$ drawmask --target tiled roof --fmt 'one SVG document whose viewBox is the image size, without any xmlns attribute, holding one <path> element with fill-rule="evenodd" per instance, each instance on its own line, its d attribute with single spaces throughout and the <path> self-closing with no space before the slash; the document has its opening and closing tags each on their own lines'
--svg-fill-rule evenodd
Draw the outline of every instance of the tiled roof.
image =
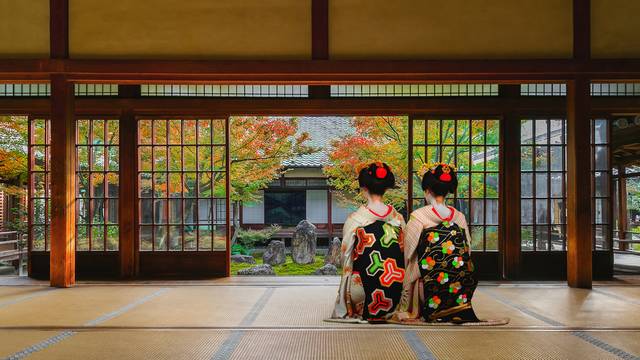
<svg viewBox="0 0 640 360">
<path fill-rule="evenodd" d="M 355 131 L 351 124 L 349 117 L 300 117 L 298 120 L 298 135 L 306 131 L 310 137 L 306 144 L 315 148 L 321 149 L 316 152 L 289 159 L 283 162 L 283 165 L 287 167 L 321 167 L 328 162 L 328 158 L 327 153 L 330 147 L 331 141 L 335 140 L 345 135 L 351 134 Z"/>
</svg>

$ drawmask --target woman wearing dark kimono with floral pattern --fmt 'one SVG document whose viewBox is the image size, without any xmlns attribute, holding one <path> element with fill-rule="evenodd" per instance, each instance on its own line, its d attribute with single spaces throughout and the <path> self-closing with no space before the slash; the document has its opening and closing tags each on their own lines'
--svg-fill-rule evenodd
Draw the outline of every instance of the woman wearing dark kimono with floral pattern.
<svg viewBox="0 0 640 360">
<path fill-rule="evenodd" d="M 457 179 L 454 168 L 446 164 L 436 164 L 427 168 L 422 180 L 422 185 L 428 205 L 413 212 L 407 225 L 405 235 L 405 252 L 406 270 L 402 301 L 394 317 L 394 321 L 409 322 L 445 322 L 462 323 L 479 321 L 475 314 L 471 305 L 471 300 L 477 284 L 474 267 L 470 257 L 471 253 L 469 241 L 470 235 L 465 216 L 454 208 L 445 205 L 446 194 L 454 193 L 457 187 Z"/>
<path fill-rule="evenodd" d="M 343 237 L 341 250 L 343 274 L 331 321 L 359 322 L 364 321 L 376 322 L 388 319 L 396 308 L 400 301 L 404 275 L 403 230 L 405 223 L 403 217 L 391 206 L 383 203 L 382 199 L 386 190 L 395 186 L 395 178 L 389 167 L 382 163 L 373 163 L 359 171 L 358 181 L 364 196 L 367 200 L 367 205 L 361 207 L 347 218 L 343 228 Z"/>
</svg>

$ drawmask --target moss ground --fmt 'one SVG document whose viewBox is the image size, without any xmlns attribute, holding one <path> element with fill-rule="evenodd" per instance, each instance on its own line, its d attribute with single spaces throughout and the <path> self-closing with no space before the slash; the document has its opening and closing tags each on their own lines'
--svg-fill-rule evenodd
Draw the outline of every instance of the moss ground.
<svg viewBox="0 0 640 360">
<path fill-rule="evenodd" d="M 273 267 L 276 274 L 280 276 L 301 275 L 313 275 L 314 271 L 324 265 L 324 256 L 316 256 L 314 263 L 303 265 L 294 263 L 291 257 L 287 255 L 287 259 L 284 264 Z M 254 266 L 253 264 L 237 263 L 231 263 L 231 274 L 236 276 L 238 271 L 247 268 Z M 255 255 L 254 257 L 258 265 L 263 263 L 261 255 Z"/>
</svg>

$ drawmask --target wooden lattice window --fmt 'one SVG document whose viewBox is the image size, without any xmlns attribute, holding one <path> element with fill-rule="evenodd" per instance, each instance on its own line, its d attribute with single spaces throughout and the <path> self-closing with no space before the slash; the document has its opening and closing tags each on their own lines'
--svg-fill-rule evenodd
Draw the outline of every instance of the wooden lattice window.
<svg viewBox="0 0 640 360">
<path fill-rule="evenodd" d="M 76 122 L 76 214 L 77 223 L 76 227 L 77 251 L 117 251 L 119 246 L 118 208 L 119 180 L 119 121 L 112 119 L 81 119 Z"/>
<path fill-rule="evenodd" d="M 523 251 L 561 251 L 566 250 L 566 121 L 562 119 L 553 119 L 539 118 L 521 120 L 520 138 L 521 150 L 521 247 Z"/>
<path fill-rule="evenodd" d="M 29 203 L 28 212 L 29 234 L 29 248 L 33 251 L 48 251 L 50 247 L 50 152 L 50 141 L 51 135 L 49 119 L 35 118 L 29 121 L 28 147 L 29 153 Z"/>
<path fill-rule="evenodd" d="M 593 224 L 594 250 L 609 250 L 611 247 L 612 235 L 612 205 L 611 198 L 612 190 L 611 185 L 610 142 L 610 122 L 606 119 L 595 119 L 591 121 L 592 179 L 592 201 L 593 215 L 592 220 Z"/>
<path fill-rule="evenodd" d="M 138 121 L 138 224 L 139 247 L 141 251 L 214 251 L 226 249 L 227 199 L 226 166 L 226 128 L 227 124 L 225 119 L 143 119 Z"/>
<path fill-rule="evenodd" d="M 411 148 L 413 159 L 413 185 L 411 197 L 414 209 L 424 205 L 424 201 L 419 170 L 424 163 L 443 162 L 456 165 L 458 172 L 458 188 L 456 193 L 449 197 L 449 203 L 465 214 L 470 228 L 472 249 L 483 251 L 498 251 L 499 231 L 499 180 L 500 158 L 500 121 L 496 119 L 420 119 L 412 119 L 412 139 Z"/>
</svg>

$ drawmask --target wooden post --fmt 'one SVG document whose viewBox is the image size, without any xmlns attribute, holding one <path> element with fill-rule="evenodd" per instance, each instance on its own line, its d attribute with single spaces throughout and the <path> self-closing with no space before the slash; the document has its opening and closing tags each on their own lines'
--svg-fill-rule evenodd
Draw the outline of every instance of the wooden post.
<svg viewBox="0 0 640 360">
<path fill-rule="evenodd" d="M 329 0 L 312 0 L 311 5 L 311 12 L 312 32 L 311 36 L 312 56 L 312 60 L 329 60 L 329 25 L 328 21 L 329 5 Z M 309 97 L 313 99 L 328 98 L 330 97 L 330 86 L 326 85 L 311 85 L 309 88 Z"/>
<path fill-rule="evenodd" d="M 591 190 L 591 185 L 590 102 L 590 83 L 588 79 L 578 78 L 567 83 L 567 278 L 569 287 L 592 288 L 592 230 L 591 217 L 592 213 Z"/>
<path fill-rule="evenodd" d="M 64 75 L 51 75 L 51 193 L 51 234 L 50 257 L 50 285 L 57 287 L 72 287 L 75 283 L 75 212 L 75 130 L 74 107 L 74 88 L 73 83 L 69 82 Z"/>
<path fill-rule="evenodd" d="M 137 274 L 135 257 L 136 221 L 136 214 L 137 200 L 136 193 L 137 189 L 136 172 L 137 168 L 136 143 L 136 138 L 137 130 L 135 118 L 133 112 L 129 109 L 125 109 L 121 115 L 120 120 L 120 130 L 119 134 L 120 154 L 119 164 L 120 178 L 119 190 L 120 194 L 119 201 L 119 224 L 120 228 L 119 237 L 120 271 L 121 278 L 132 278 Z"/>
<path fill-rule="evenodd" d="M 50 12 L 50 57 L 53 59 L 68 59 L 69 49 L 68 33 L 69 34 L 68 20 L 69 0 L 49 0 Z"/>
<path fill-rule="evenodd" d="M 521 170 L 520 135 L 520 121 L 519 114 L 511 109 L 502 115 L 501 132 L 502 145 L 500 157 L 502 162 L 500 197 L 500 206 L 501 232 L 500 247 L 502 251 L 503 268 L 503 278 L 508 279 L 517 279 L 520 273 L 521 253 L 521 233 L 520 229 L 521 197 Z M 500 98 L 511 99 L 520 98 L 520 85 L 500 85 Z"/>
</svg>

